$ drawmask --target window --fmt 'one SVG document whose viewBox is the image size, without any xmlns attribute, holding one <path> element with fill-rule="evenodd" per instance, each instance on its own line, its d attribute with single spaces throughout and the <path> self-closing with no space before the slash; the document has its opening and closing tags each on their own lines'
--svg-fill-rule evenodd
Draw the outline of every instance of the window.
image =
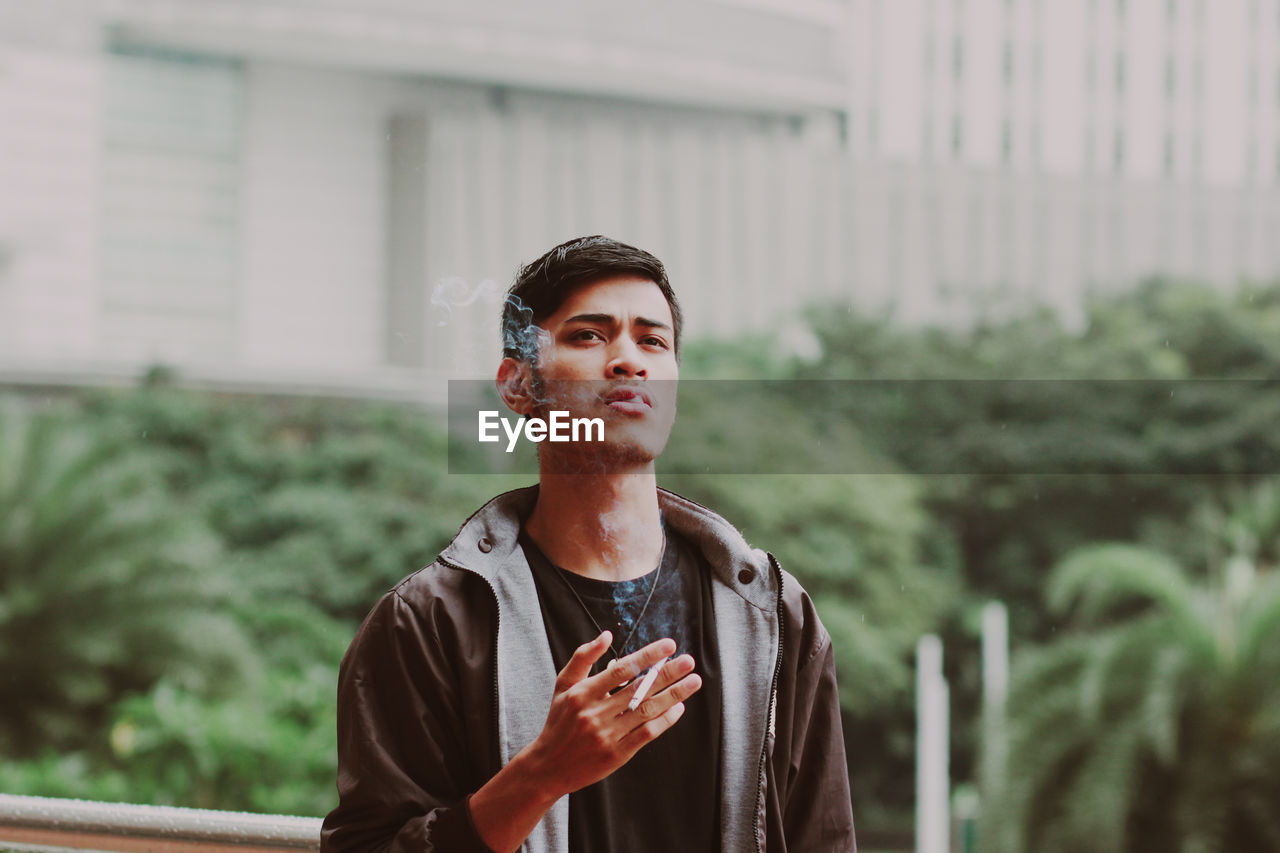
<svg viewBox="0 0 1280 853">
<path fill-rule="evenodd" d="M 963 140 L 963 121 L 960 115 L 955 115 L 952 120 L 952 153 L 958 156 L 962 152 Z"/>
<path fill-rule="evenodd" d="M 1165 130 L 1163 145 L 1163 161 L 1164 175 L 1172 178 L 1174 170 L 1174 142 L 1172 134 L 1169 130 Z"/>
<path fill-rule="evenodd" d="M 1006 166 L 1011 164 L 1012 159 L 1012 130 L 1011 123 L 1007 117 L 1002 123 L 1002 161 Z"/>
<path fill-rule="evenodd" d="M 1014 58 L 1012 44 L 1006 39 L 1003 49 L 1003 66 L 1004 80 L 1007 85 L 1012 83 Z"/>
<path fill-rule="evenodd" d="M 239 310 L 238 295 L 242 178 L 240 168 L 244 95 L 242 67 L 233 61 L 158 48 L 117 46 L 104 54 L 103 201 L 112 214 L 103 218 L 101 257 L 101 343 L 114 357 L 174 360 L 229 357 L 236 349 Z"/>
<path fill-rule="evenodd" d="M 953 75 L 956 80 L 963 78 L 964 64 L 963 41 L 958 34 L 954 39 L 953 48 Z"/>
<path fill-rule="evenodd" d="M 1115 84 L 1117 93 L 1120 94 L 1124 93 L 1126 78 L 1126 66 L 1124 54 L 1117 54 L 1115 58 Z"/>
<path fill-rule="evenodd" d="M 1125 158 L 1125 139 L 1122 131 L 1117 130 L 1115 134 L 1113 146 L 1113 165 L 1116 172 L 1120 172 L 1123 170 Z"/>
</svg>

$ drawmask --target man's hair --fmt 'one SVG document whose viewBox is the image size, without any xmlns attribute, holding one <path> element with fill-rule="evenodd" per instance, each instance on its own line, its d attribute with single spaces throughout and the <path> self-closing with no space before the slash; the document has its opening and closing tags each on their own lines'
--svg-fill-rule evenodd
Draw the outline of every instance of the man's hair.
<svg viewBox="0 0 1280 853">
<path fill-rule="evenodd" d="M 538 337 L 536 326 L 556 312 L 574 288 L 621 275 L 631 275 L 653 281 L 658 286 L 669 305 L 673 323 L 673 349 L 678 355 L 682 324 L 681 309 L 661 261 L 650 253 L 607 237 L 596 235 L 570 240 L 555 247 L 520 270 L 504 301 L 502 317 L 503 356 L 535 361 Z"/>
</svg>

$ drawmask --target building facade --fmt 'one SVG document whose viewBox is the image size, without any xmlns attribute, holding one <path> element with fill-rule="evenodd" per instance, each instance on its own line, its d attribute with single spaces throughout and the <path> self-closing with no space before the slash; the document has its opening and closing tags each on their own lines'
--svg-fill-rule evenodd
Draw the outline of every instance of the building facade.
<svg viewBox="0 0 1280 853">
<path fill-rule="evenodd" d="M 922 0 L 852 0 L 854 18 L 865 25 L 855 28 L 850 100 L 854 147 L 859 153 L 906 162 L 946 163 L 1066 176 L 1200 183 L 1216 186 L 1280 186 L 1280 0 Z"/>
<path fill-rule="evenodd" d="M 497 356 L 497 301 L 519 264 L 572 235 L 604 232 L 650 249 L 667 261 L 697 336 L 776 328 L 809 301 L 836 300 L 889 310 L 910 321 L 964 320 L 977 305 L 1049 303 L 1075 311 L 1083 294 L 1163 273 L 1230 283 L 1280 274 L 1280 190 L 1262 174 L 1216 165 L 1220 136 L 1239 149 L 1247 137 L 1206 125 L 1199 141 L 1178 124 L 1172 172 L 1163 172 L 1162 127 L 1124 117 L 1122 170 L 1088 166 L 1086 138 L 1111 139 L 1119 106 L 1071 101 L 1078 114 L 1049 116 L 1045 80 L 1072 75 L 1053 64 L 1057 6 L 1078 5 L 1101 21 L 1115 4 L 1055 4 L 1033 0 L 708 0 L 630 4 L 571 0 L 542 4 L 311 0 L 58 0 L 26 5 L 8 0 L 0 12 L 0 382 L 21 383 L 125 382 L 153 364 L 170 365 L 189 381 L 223 387 L 439 399 L 445 378 L 486 375 Z M 954 32 L 964 32 L 960 81 L 930 89 L 923 84 L 927 44 L 937 65 Z M 988 72 L 1007 29 L 1015 64 L 1006 94 Z M 1213 110 L 1217 66 L 1204 56 L 1205 96 L 1173 111 Z M 1260 153 L 1275 135 L 1274 110 L 1248 120 Z M 1122 15 L 1149 17 L 1155 0 L 1130 0 Z M 1275 60 L 1274 40 L 1258 50 L 1257 68 Z M 980 8 L 1008 13 L 991 33 Z M 1194 0 L 1181 0 L 1174 14 L 1195 20 Z M 1259 17 L 1275 12 L 1280 0 L 1258 0 Z M 963 122 L 957 146 L 947 136 L 953 117 Z M 1146 72 L 1131 58 L 1134 92 Z"/>
</svg>

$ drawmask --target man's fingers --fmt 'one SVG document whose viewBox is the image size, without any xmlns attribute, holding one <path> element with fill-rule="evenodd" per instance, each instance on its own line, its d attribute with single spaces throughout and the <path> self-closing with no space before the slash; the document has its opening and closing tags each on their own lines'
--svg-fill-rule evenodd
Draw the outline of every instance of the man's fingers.
<svg viewBox="0 0 1280 853">
<path fill-rule="evenodd" d="M 564 691 L 587 678 L 593 665 L 610 647 L 612 636 L 611 631 L 605 630 L 593 640 L 577 648 L 571 658 L 557 677 L 555 689 L 557 693 Z"/>
<path fill-rule="evenodd" d="M 652 696 L 657 694 L 683 679 L 695 669 L 695 662 L 691 655 L 685 654 L 666 663 L 662 668 L 655 682 L 646 695 Z M 681 699 L 687 698 L 694 691 L 690 690 L 688 695 L 682 696 Z M 700 687 L 700 677 L 698 683 Z"/>
<path fill-rule="evenodd" d="M 650 691 L 634 710 L 629 710 L 632 693 L 630 687 L 620 692 L 625 700 L 618 710 L 624 719 L 628 719 L 636 725 L 662 714 L 675 704 L 682 703 L 689 698 L 702 687 L 702 677 L 695 673 L 680 671 L 679 678 L 668 678 L 669 685 L 660 691 L 656 689 Z"/>
<path fill-rule="evenodd" d="M 632 730 L 619 741 L 619 746 L 629 754 L 633 754 L 645 745 L 655 739 L 677 722 L 684 712 L 685 706 L 682 702 L 678 702 L 667 708 L 664 712 Z"/>
<path fill-rule="evenodd" d="M 657 694 L 693 671 L 695 667 L 694 659 L 688 653 L 675 658 L 658 663 L 658 675 L 648 686 L 641 701 Z M 650 670 L 645 668 L 639 677 L 632 679 L 614 692 L 611 697 L 614 713 L 620 713 L 627 708 L 645 682 Z"/>
<path fill-rule="evenodd" d="M 614 661 L 603 671 L 587 680 L 587 690 L 603 695 L 632 680 L 656 663 L 672 655 L 676 649 L 676 642 L 668 637 L 654 642 L 629 655 Z"/>
</svg>

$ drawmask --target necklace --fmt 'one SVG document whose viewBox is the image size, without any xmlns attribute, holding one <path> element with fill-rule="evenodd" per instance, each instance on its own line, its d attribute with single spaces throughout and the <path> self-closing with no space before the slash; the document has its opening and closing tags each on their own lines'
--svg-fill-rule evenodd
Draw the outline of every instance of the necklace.
<svg viewBox="0 0 1280 853">
<path fill-rule="evenodd" d="M 656 571 L 643 605 L 630 631 L 621 646 L 622 652 L 610 640 L 610 648 L 614 653 L 615 659 L 622 657 L 635 634 L 643 619 L 661 576 L 667 543 L 666 534 L 664 528 L 662 545 Z M 563 574 L 567 571 L 556 566 L 557 574 L 568 588 L 598 632 L 597 636 L 604 631 L 587 606 L 577 591 Z"/>
</svg>

